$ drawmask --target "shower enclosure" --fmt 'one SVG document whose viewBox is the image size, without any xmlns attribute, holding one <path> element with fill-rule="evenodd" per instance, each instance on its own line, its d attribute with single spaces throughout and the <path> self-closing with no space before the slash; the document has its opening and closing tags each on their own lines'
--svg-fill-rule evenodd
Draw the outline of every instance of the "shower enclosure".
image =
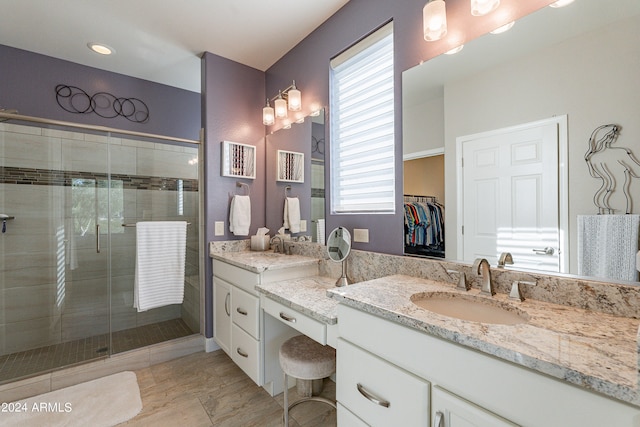
<svg viewBox="0 0 640 427">
<path fill-rule="evenodd" d="M 200 332 L 199 150 L 198 141 L 179 140 L 122 132 L 105 132 L 102 128 L 83 126 L 63 126 L 58 122 L 16 116 L 25 120 L 10 119 L 0 123 L 0 219 L 2 226 L 0 237 L 0 384 L 82 362 Z M 184 302 L 139 313 L 133 308 L 136 246 L 136 221 L 188 221 Z"/>
</svg>

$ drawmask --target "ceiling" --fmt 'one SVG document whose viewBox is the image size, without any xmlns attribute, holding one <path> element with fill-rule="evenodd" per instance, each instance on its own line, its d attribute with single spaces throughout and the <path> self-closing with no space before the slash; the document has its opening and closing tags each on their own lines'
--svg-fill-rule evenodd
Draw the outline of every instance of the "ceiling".
<svg viewBox="0 0 640 427">
<path fill-rule="evenodd" d="M 0 44 L 30 51 L 102 69 L 194 91 L 200 92 L 200 55 L 206 51 L 263 71 L 267 69 L 345 4 L 349 0 L 325 0 L 319 1 L 277 0 L 271 1 L 249 0 L 63 0 L 0 0 Z M 94 53 L 86 45 L 91 42 L 103 43 L 115 49 L 115 55 L 105 56 Z"/>
</svg>

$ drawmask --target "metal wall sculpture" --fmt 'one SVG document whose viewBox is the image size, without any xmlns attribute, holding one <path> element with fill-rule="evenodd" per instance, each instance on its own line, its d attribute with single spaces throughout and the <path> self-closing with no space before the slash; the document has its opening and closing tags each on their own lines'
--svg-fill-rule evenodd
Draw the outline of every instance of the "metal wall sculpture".
<svg viewBox="0 0 640 427">
<path fill-rule="evenodd" d="M 629 190 L 630 185 L 633 178 L 640 178 L 640 163 L 631 150 L 625 147 L 613 146 L 619 136 L 621 127 L 614 124 L 608 124 L 597 127 L 592 133 L 589 140 L 589 147 L 584 157 L 591 176 L 601 181 L 601 185 L 594 195 L 593 200 L 599 214 L 612 214 L 617 211 L 610 204 L 610 197 L 616 190 L 622 174 L 625 180 L 622 187 L 626 202 L 625 213 L 630 214 L 632 210 L 632 200 Z"/>
</svg>

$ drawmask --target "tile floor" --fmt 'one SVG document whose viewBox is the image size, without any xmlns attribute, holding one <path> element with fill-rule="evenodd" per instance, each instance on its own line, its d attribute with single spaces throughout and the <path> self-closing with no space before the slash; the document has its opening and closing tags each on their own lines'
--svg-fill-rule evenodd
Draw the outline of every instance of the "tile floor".
<svg viewBox="0 0 640 427">
<path fill-rule="evenodd" d="M 139 370 L 135 371 L 140 389 L 143 406 L 142 412 L 122 426 L 168 426 L 197 427 L 201 426 L 256 427 L 282 426 L 283 402 L 283 394 L 272 397 L 262 388 L 258 386 L 238 368 L 222 350 L 210 353 L 201 352 Z M 316 402 L 307 402 L 291 409 L 290 427 L 336 426 L 336 411 L 327 405 Z M 335 383 L 327 378 L 322 394 L 325 398 L 335 399 Z M 292 401 L 298 398 L 295 388 L 291 388 L 289 397 Z"/>
<path fill-rule="evenodd" d="M 8 382 L 71 365 L 106 356 L 108 347 L 108 334 L 102 334 L 97 336 L 0 356 L 0 383 Z M 169 320 L 112 333 L 113 353 L 114 354 L 194 334 L 181 318 Z"/>
</svg>

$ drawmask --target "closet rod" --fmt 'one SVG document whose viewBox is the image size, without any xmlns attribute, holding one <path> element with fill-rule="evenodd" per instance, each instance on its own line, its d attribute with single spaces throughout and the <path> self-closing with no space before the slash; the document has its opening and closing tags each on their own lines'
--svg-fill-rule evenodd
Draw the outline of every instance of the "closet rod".
<svg viewBox="0 0 640 427">
<path fill-rule="evenodd" d="M 121 225 L 123 226 L 121 227 L 136 227 L 137 223 L 125 223 Z M 191 223 L 189 222 L 187 222 L 187 226 L 191 225 Z"/>
</svg>

